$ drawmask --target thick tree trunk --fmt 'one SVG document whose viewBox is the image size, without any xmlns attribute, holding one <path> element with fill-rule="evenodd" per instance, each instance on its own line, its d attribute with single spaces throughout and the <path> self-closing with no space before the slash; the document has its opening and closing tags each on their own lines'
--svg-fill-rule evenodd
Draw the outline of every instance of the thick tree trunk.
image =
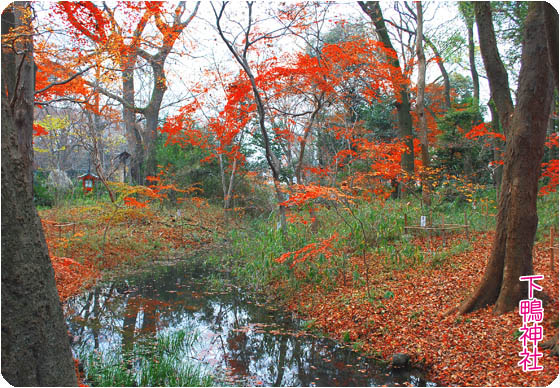
<svg viewBox="0 0 560 388">
<path fill-rule="evenodd" d="M 145 152 L 144 175 L 144 184 L 151 184 L 145 180 L 145 177 L 157 175 L 157 168 L 156 151 L 155 147 L 157 136 L 157 130 L 160 106 L 161 106 L 161 99 L 159 103 L 152 111 L 151 109 L 147 110 L 144 115 L 146 119 L 146 126 L 144 134 L 144 148 Z"/>
<path fill-rule="evenodd" d="M 160 33 L 164 35 L 164 39 L 156 54 L 150 54 L 139 48 L 137 53 L 147 61 L 152 69 L 153 79 L 152 93 L 148 105 L 141 111 L 146 120 L 145 131 L 143 135 L 144 159 L 142 159 L 143 167 L 142 183 L 149 184 L 149 182 L 144 182 L 146 176 L 155 176 L 157 173 L 157 165 L 155 144 L 157 139 L 157 130 L 160 111 L 164 95 L 167 89 L 167 81 L 164 67 L 167 57 L 171 51 L 174 44 L 182 32 L 189 24 L 192 21 L 198 10 L 200 2 L 197 2 L 192 13 L 185 21 L 181 22 L 181 18 L 185 10 L 185 3 L 180 1 L 175 10 L 175 16 L 171 26 L 164 22 L 159 14 L 155 14 L 155 23 Z"/>
<path fill-rule="evenodd" d="M 2 53 L 1 139 L 2 159 L 1 168 L 2 190 L 1 287 L 2 294 L 1 307 L 2 344 L 1 363 L 2 375 L 11 384 L 17 386 L 69 386 L 77 384 L 67 331 L 58 294 L 56 289 L 53 270 L 40 221 L 33 202 L 32 181 L 33 152 L 32 148 L 34 89 L 33 39 L 20 36 L 13 46 L 22 54 L 16 55 L 14 51 L 3 47 Z M 29 26 L 31 22 L 24 17 L 23 10 L 29 11 L 29 3 L 10 4 L 2 13 L 2 38 L 3 46 L 11 27 Z"/>
<path fill-rule="evenodd" d="M 497 133 L 501 132 L 500 127 L 499 117 L 494 103 L 490 100 L 488 103 L 488 106 L 491 113 L 492 130 Z M 501 182 L 502 178 L 503 165 L 497 165 L 494 170 L 493 177 L 497 195 L 497 198 L 500 191 Z M 501 159 L 501 154 L 503 151 L 501 141 L 495 137 L 493 142 L 494 148 L 493 152 L 494 160 L 497 161 Z"/>
<path fill-rule="evenodd" d="M 555 78 L 555 84 L 558 88 L 559 78 L 559 16 L 554 6 L 547 2 L 543 2 L 545 18 L 545 27 L 546 37 L 549 53 L 549 62 Z"/>
<path fill-rule="evenodd" d="M 167 89 L 166 78 L 163 65 L 165 62 L 168 52 L 164 46 L 160 51 L 157 59 L 152 57 L 150 62 L 153 72 L 154 80 L 154 84 L 151 97 L 148 106 L 144 109 L 143 113 L 146 120 L 146 126 L 144 135 L 145 164 L 144 169 L 144 178 L 147 176 L 155 176 L 157 173 L 157 166 L 155 145 L 157 137 L 157 131 L 159 114 L 164 95 Z"/>
<path fill-rule="evenodd" d="M 506 151 L 497 219 L 496 233 L 491 256 L 481 283 L 473 294 L 460 308 L 460 312 L 468 312 L 495 302 L 494 313 L 499 314 L 513 310 L 518 304 L 520 300 L 527 297 L 527 283 L 519 281 L 519 276 L 533 274 L 533 263 L 532 252 L 538 220 L 536 209 L 536 203 L 541 160 L 544 152 L 544 144 L 554 86 L 553 75 L 547 60 L 542 60 L 549 55 L 545 36 L 543 4 L 535 2 L 529 5 L 524 42 L 522 52 L 522 63 L 519 80 L 517 104 L 512 114 L 506 115 L 503 111 L 511 100 L 508 90 L 495 90 L 498 85 L 504 88 L 502 71 L 494 72 L 492 66 L 496 65 L 495 47 L 483 47 L 482 41 L 495 41 L 493 36 L 481 36 L 481 49 L 495 102 L 507 137 L 506 144 Z M 475 8 L 480 34 L 492 30 L 490 7 L 489 3 L 476 3 Z M 501 104 L 497 103 L 496 96 L 500 98 Z"/>
<path fill-rule="evenodd" d="M 559 354 L 559 336 L 558 329 L 555 334 L 546 341 L 541 343 L 541 347 L 544 349 L 550 349 L 550 354 L 554 356 L 558 356 Z"/>
<path fill-rule="evenodd" d="M 489 2 L 474 2 L 475 16 L 479 34 L 480 47 L 484 63 L 490 86 L 491 97 L 495 104 L 497 109 L 502 127 L 507 137 L 510 126 L 510 122 L 514 108 L 510 92 L 508 76 L 507 72 L 498 52 L 495 34 L 492 19 L 492 14 Z"/>
<path fill-rule="evenodd" d="M 412 117 L 410 111 L 411 109 L 408 91 L 404 86 L 400 93 L 400 101 L 395 103 L 397 111 L 397 119 L 399 130 L 399 135 L 405 144 L 407 149 L 403 154 L 401 163 L 403 170 L 407 172 L 411 177 L 414 173 L 414 154 Z"/>
<path fill-rule="evenodd" d="M 142 162 L 144 158 L 142 142 L 142 137 L 136 122 L 136 115 L 134 109 L 123 104 L 123 119 L 127 141 L 128 151 L 131 155 L 130 162 L 129 161 L 131 181 L 134 184 L 141 184 L 143 181 L 142 172 Z M 134 104 L 135 87 L 134 84 L 133 71 L 134 63 L 132 63 L 122 69 L 122 81 L 123 99 L 132 105 Z"/>
</svg>

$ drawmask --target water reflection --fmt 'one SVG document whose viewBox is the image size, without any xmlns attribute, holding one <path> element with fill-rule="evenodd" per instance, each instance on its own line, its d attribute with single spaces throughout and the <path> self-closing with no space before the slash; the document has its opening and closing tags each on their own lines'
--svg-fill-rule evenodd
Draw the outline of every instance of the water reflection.
<svg viewBox="0 0 560 388">
<path fill-rule="evenodd" d="M 231 286 L 223 286 L 218 292 L 209 290 L 204 271 L 189 264 L 157 268 L 147 274 L 101 286 L 68 302 L 66 307 L 70 332 L 74 335 L 74 350 L 85 350 L 113 351 L 118 348 L 129 352 L 135 343 L 154 337 L 159 333 L 171 332 L 186 328 L 194 329 L 200 334 L 192 356 L 207 366 L 211 373 L 218 376 L 221 384 L 281 386 L 325 386 L 426 385 L 419 372 L 407 370 L 396 372 L 388 371 L 354 352 L 331 341 L 308 335 L 299 330 L 299 322 Z"/>
</svg>

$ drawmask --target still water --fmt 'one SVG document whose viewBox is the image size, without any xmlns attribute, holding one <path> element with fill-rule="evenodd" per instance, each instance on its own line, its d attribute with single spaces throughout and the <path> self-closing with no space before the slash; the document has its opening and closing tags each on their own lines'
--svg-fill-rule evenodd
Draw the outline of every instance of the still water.
<svg viewBox="0 0 560 388">
<path fill-rule="evenodd" d="M 95 349 L 102 352 L 130 348 L 134 343 L 183 329 L 194 330 L 198 333 L 198 340 L 190 356 L 216 377 L 218 385 L 269 386 L 349 386 L 412 385 L 416 386 L 435 385 L 424 380 L 420 371 L 411 369 L 403 370 L 391 370 L 333 341 L 312 335 L 302 330 L 302 322 L 266 303 L 264 299 L 249 294 L 231 284 L 211 282 L 203 268 L 188 262 L 176 265 L 153 268 L 149 272 L 99 286 L 69 301 L 66 306 L 69 329 L 74 338 L 74 350 Z"/>
</svg>

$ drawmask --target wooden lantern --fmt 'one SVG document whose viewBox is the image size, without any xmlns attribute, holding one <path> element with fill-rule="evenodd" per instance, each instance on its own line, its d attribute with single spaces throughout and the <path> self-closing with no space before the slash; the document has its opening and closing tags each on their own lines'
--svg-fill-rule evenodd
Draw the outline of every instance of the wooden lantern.
<svg viewBox="0 0 560 388">
<path fill-rule="evenodd" d="M 86 193 L 92 191 L 95 186 L 95 182 L 99 177 L 89 172 L 78 177 L 78 179 L 81 179 L 82 181 L 83 192 Z"/>
</svg>

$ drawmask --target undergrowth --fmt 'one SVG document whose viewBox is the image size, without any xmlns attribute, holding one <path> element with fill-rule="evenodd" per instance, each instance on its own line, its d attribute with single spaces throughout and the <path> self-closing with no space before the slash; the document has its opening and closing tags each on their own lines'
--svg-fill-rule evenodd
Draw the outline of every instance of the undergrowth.
<svg viewBox="0 0 560 388">
<path fill-rule="evenodd" d="M 220 208 L 207 204 L 184 201 L 179 209 L 163 207 L 158 204 L 145 208 L 122 206 L 117 207 L 108 202 L 98 202 L 94 204 L 75 203 L 48 209 L 42 209 L 39 213 L 42 219 L 46 238 L 50 253 L 54 256 L 70 257 L 80 263 L 89 265 L 100 271 L 113 271 L 118 267 L 139 268 L 158 260 L 181 258 L 220 239 L 223 235 L 223 215 Z"/>
<path fill-rule="evenodd" d="M 349 282 L 362 287 L 368 280 L 364 274 L 364 261 L 371 275 L 426 265 L 434 267 L 448 264 L 450 257 L 472 249 L 473 233 L 494 230 L 496 211 L 495 190 L 475 194 L 472 201 L 442 201 L 432 206 L 430 211 L 423 208 L 419 200 L 412 198 L 404 200 L 388 200 L 384 202 L 357 202 L 352 204 L 351 215 L 331 206 L 320 207 L 316 214 L 319 225 L 317 232 L 313 232 L 308 224 L 289 223 L 285 231 L 278 229 L 272 217 L 255 218 L 249 221 L 246 228 L 232 230 L 229 235 L 232 244 L 231 253 L 228 257 L 214 258 L 213 262 L 228 268 L 245 286 L 257 289 L 269 289 L 270 284 L 282 284 L 275 291 L 277 295 L 289 297 L 291 291 L 306 283 L 314 283 L 328 290 L 341 283 L 345 285 Z M 296 251 L 307 245 L 329 238 L 336 233 L 339 237 L 332 245 L 333 254 L 328 258 L 323 253 L 292 266 L 290 261 L 279 263 L 275 260 L 285 253 Z M 539 238 L 547 235 L 550 227 L 558 224 L 558 193 L 539 198 Z M 405 213 L 408 219 L 408 225 L 420 225 L 420 216 L 425 215 L 428 223 L 436 226 L 453 224 L 462 226 L 466 219 L 469 226 L 469 239 L 463 229 L 448 231 L 444 234 L 440 231 L 432 231 L 429 238 L 425 231 L 405 232 Z M 306 209 L 298 211 L 300 215 L 306 216 Z"/>
<path fill-rule="evenodd" d="M 117 347 L 100 352 L 96 350 L 90 350 L 82 351 L 78 356 L 83 361 L 85 375 L 87 382 L 94 386 L 212 386 L 213 378 L 199 365 L 191 360 L 192 347 L 198 337 L 193 333 L 182 330 L 169 334 L 163 334 L 151 339 L 145 339 L 134 342 L 131 349 L 121 349 Z"/>
</svg>

